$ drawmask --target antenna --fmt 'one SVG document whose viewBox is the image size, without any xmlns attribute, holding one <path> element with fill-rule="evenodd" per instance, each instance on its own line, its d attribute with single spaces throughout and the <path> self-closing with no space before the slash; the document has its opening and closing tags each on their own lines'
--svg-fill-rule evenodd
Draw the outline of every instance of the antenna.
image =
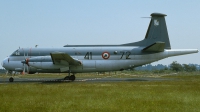
<svg viewBox="0 0 200 112">
<path fill-rule="evenodd" d="M 150 18 L 151 19 L 153 17 L 140 17 L 143 18 Z"/>
</svg>

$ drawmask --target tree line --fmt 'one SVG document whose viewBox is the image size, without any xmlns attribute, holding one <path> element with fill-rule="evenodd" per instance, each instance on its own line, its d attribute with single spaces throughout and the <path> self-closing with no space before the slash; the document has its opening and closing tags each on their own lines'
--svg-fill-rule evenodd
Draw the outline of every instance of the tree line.
<svg viewBox="0 0 200 112">
<path fill-rule="evenodd" d="M 182 71 L 190 72 L 197 71 L 197 69 L 195 65 L 181 64 L 176 61 L 174 61 L 170 64 L 169 68 L 170 66 L 170 70 L 175 71 L 177 72 Z"/>
<path fill-rule="evenodd" d="M 200 65 L 194 64 L 181 64 L 176 61 L 173 61 L 170 65 L 166 66 L 168 65 L 157 64 L 159 65 L 153 65 L 149 64 L 134 68 L 134 70 L 145 71 L 147 70 L 148 71 L 162 70 L 166 70 L 179 72 L 183 71 L 190 72 L 195 71 L 199 71 L 200 69 Z"/>
</svg>

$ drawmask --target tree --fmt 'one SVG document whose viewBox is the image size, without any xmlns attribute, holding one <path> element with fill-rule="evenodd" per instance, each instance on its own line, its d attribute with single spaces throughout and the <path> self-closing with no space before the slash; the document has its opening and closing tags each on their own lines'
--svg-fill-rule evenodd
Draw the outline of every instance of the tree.
<svg viewBox="0 0 200 112">
<path fill-rule="evenodd" d="M 191 65 L 183 64 L 183 67 L 184 71 L 189 72 L 196 71 L 197 69 L 195 65 Z"/>
<path fill-rule="evenodd" d="M 0 69 L 0 73 L 5 73 L 7 71 L 4 69 Z"/>
<path fill-rule="evenodd" d="M 192 65 L 190 66 L 192 71 L 197 71 L 197 67 L 194 65 Z"/>
<path fill-rule="evenodd" d="M 183 71 L 183 69 L 182 65 L 177 62 L 178 61 L 173 61 L 170 65 L 170 69 L 173 71 L 180 72 L 178 71 Z"/>
</svg>

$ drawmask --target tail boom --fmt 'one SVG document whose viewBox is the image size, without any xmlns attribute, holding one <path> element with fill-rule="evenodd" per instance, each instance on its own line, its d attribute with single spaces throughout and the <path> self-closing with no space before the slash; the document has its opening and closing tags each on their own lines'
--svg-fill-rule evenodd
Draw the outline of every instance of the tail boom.
<svg viewBox="0 0 200 112">
<path fill-rule="evenodd" d="M 166 50 L 167 52 L 167 57 L 175 56 L 188 54 L 197 53 L 198 53 L 198 49 L 172 49 L 170 50 Z"/>
</svg>

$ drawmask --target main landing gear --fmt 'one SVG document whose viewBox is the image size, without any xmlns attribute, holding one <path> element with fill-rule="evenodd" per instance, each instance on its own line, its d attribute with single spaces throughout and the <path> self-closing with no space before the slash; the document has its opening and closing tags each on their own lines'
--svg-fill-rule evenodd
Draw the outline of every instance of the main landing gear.
<svg viewBox="0 0 200 112">
<path fill-rule="evenodd" d="M 69 80 L 74 81 L 75 79 L 76 78 L 74 72 L 73 75 L 70 75 L 71 71 L 69 71 L 69 75 L 64 78 L 64 80 Z"/>
</svg>

